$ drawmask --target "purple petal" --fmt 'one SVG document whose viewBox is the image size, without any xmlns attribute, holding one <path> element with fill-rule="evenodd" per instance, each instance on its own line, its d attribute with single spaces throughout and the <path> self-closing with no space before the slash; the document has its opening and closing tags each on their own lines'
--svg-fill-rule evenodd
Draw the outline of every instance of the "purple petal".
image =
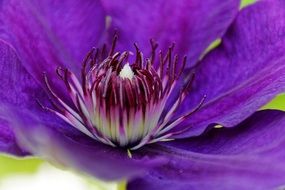
<svg viewBox="0 0 285 190">
<path fill-rule="evenodd" d="M 0 41 L 0 104 L 7 104 L 11 105 L 16 106 L 20 109 L 25 108 L 32 110 L 37 108 L 36 99 L 42 100 L 43 90 L 26 71 L 22 66 L 16 54 L 14 49 L 7 43 L 1 40 Z M 4 116 L 0 113 L 0 151 L 18 156 L 24 156 L 27 154 L 25 151 L 21 150 L 16 141 L 13 132 L 10 128 Z"/>
<path fill-rule="evenodd" d="M 203 107 L 190 118 L 186 125 L 193 126 L 189 132 L 182 135 L 183 137 L 197 135 L 201 134 L 209 124 L 218 123 L 226 127 L 232 127 L 238 124 L 277 95 L 285 90 L 285 58 L 284 54 L 285 48 L 285 24 L 284 20 L 285 16 L 285 3 L 280 0 L 263 0 L 241 11 L 236 20 L 223 38 L 220 46 L 208 54 L 201 62 L 196 70 L 196 79 L 194 83 L 193 88 L 185 103 L 184 109 L 188 109 L 198 104 L 203 95 L 207 95 L 207 100 Z"/>
<path fill-rule="evenodd" d="M 44 92 L 40 86 L 25 69 L 21 64 L 19 59 L 11 45 L 4 41 L 0 40 L 0 82 L 1 80 L 0 87 L 0 103 L 4 103 L 11 104 L 20 108 L 27 108 L 32 109 L 39 106 L 38 105 L 35 100 L 43 100 Z"/>
<path fill-rule="evenodd" d="M 187 54 L 190 61 L 188 64 L 195 63 L 201 54 L 211 42 L 220 37 L 225 31 L 237 13 L 240 1 L 238 0 L 227 0 L 223 1 L 213 0 L 204 1 L 194 0 L 184 0 L 180 1 L 172 0 L 168 0 L 166 4 L 164 0 L 150 0 L 140 1 L 128 0 L 124 1 L 120 0 L 102 0 L 103 4 L 106 8 L 107 12 L 111 19 L 110 26 L 111 35 L 113 35 L 114 30 L 117 30 L 119 34 L 119 50 L 134 50 L 133 43 L 137 42 L 139 46 L 146 51 L 150 46 L 148 41 L 152 38 L 158 41 L 160 45 L 159 49 L 165 49 L 174 42 L 180 55 Z"/>
<path fill-rule="evenodd" d="M 68 0 L 55 1 L 51 0 L 44 1 L 28 0 L 23 1 L 11 0 L 3 2 L 1 19 L 5 25 L 5 29 L 11 37 L 12 43 L 17 50 L 22 60 L 25 67 L 34 77 L 40 81 L 43 79 L 42 73 L 45 72 L 53 78 L 57 66 L 67 67 L 70 69 L 78 70 L 85 55 L 92 47 L 97 45 L 104 29 L 105 21 L 105 15 L 103 10 L 99 1 L 88 0 L 84 1 Z"/>
<path fill-rule="evenodd" d="M 0 152 L 16 156 L 25 156 L 29 155 L 29 153 L 23 149 L 19 147 L 19 146 L 16 140 L 14 133 L 6 121 L 0 118 Z"/>
<path fill-rule="evenodd" d="M 66 167 L 74 168 L 82 172 L 104 180 L 122 180 L 140 175 L 152 168 L 165 163 L 165 159 L 161 157 L 149 157 L 145 155 L 140 156 L 134 153 L 132 158 L 129 157 L 127 152 L 125 149 L 115 148 L 100 143 L 84 135 L 80 135 L 68 137 L 54 130 L 55 128 L 60 127 L 61 123 L 52 120 L 46 121 L 37 118 L 26 110 L 15 110 L 10 108 L 10 112 L 5 112 L 13 118 L 13 119 L 9 121 L 13 127 L 19 144 L 35 155 Z"/>
<path fill-rule="evenodd" d="M 0 104 L 2 105 L 6 104 L 6 107 L 15 107 L 20 110 L 23 109 L 28 109 L 31 113 L 36 115 L 43 120 L 51 120 L 57 122 L 63 122 L 58 117 L 50 113 L 46 113 L 39 105 L 37 101 L 45 105 L 50 106 L 48 99 L 44 91 L 41 87 L 23 67 L 16 54 L 14 49 L 6 42 L 0 40 Z M 11 117 L 0 113 L 0 145 L 0 151 L 12 154 L 19 156 L 23 155 L 20 150 L 15 140 L 14 135 L 7 120 L 11 119 Z M 81 132 L 69 127 L 58 127 L 57 130 L 69 136 L 73 136 Z M 7 111 L 3 111 L 4 113 Z"/>
<path fill-rule="evenodd" d="M 260 190 L 275 189 L 285 184 L 285 167 L 284 163 L 285 153 L 284 149 L 285 143 L 285 139 L 284 135 L 285 129 L 285 112 L 270 110 L 257 112 L 251 117 L 235 128 L 230 128 L 214 129 L 202 136 L 188 139 L 180 140 L 158 146 L 151 151 L 170 157 L 171 161 L 165 166 L 151 172 L 146 177 L 134 180 L 129 184 L 129 189 L 156 189 L 164 186 L 164 189 L 211 189 L 215 190 L 232 189 L 245 189 Z"/>
</svg>

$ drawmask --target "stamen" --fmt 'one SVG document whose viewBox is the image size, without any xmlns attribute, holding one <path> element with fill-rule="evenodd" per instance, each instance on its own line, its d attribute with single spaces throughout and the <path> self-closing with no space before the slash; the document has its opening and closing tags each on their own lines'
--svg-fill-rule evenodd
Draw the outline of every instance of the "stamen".
<svg viewBox="0 0 285 190">
<path fill-rule="evenodd" d="M 67 69 L 57 68 L 56 73 L 63 82 L 72 101 L 72 106 L 62 100 L 52 88 L 46 75 L 44 75 L 45 83 L 51 97 L 55 109 L 48 108 L 40 104 L 42 108 L 55 114 L 77 129 L 96 140 L 114 147 L 116 146 L 125 147 L 130 158 L 132 157 L 131 150 L 135 150 L 147 144 L 162 141 L 172 140 L 175 134 L 182 132 L 188 128 L 174 132 L 175 127 L 183 122 L 192 114 L 202 107 L 205 97 L 203 97 L 201 103 L 193 110 L 177 118 L 173 118 L 175 113 L 189 92 L 194 79 L 194 73 L 181 89 L 171 108 L 166 111 L 166 104 L 184 70 L 187 60 L 186 56 L 179 65 L 179 58 L 177 54 L 173 55 L 174 44 L 171 45 L 165 55 L 160 50 L 156 59 L 158 45 L 154 40 L 150 39 L 151 49 L 151 55 L 145 59 L 137 44 L 134 45 L 136 51 L 135 56 L 135 61 L 130 63 L 127 58 L 133 53 L 126 51 L 121 53 L 114 50 L 119 36 L 115 35 L 111 46 L 108 53 L 106 44 L 102 49 L 94 48 L 87 54 L 83 62 L 80 81 L 75 74 Z"/>
<path fill-rule="evenodd" d="M 130 149 L 127 149 L 127 153 L 129 158 L 132 158 L 132 154 Z"/>
</svg>

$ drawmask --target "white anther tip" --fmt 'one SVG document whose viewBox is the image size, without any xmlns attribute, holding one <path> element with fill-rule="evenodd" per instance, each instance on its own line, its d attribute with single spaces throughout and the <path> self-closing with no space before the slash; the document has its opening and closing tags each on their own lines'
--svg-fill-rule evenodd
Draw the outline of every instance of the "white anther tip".
<svg viewBox="0 0 285 190">
<path fill-rule="evenodd" d="M 124 79 L 130 79 L 130 80 L 134 77 L 134 73 L 131 68 L 128 62 L 127 64 L 125 64 L 121 71 L 120 70 L 119 76 Z"/>
</svg>

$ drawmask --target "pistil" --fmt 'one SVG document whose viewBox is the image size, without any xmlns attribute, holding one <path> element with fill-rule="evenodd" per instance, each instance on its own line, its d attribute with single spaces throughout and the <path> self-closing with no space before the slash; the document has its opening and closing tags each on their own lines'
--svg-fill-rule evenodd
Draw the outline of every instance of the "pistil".
<svg viewBox="0 0 285 190">
<path fill-rule="evenodd" d="M 186 62 L 186 57 L 183 58 L 182 64 L 178 64 L 178 55 L 172 56 L 174 45 L 170 46 L 165 56 L 160 50 L 157 60 L 156 55 L 157 44 L 151 40 L 152 53 L 150 58 L 143 59 L 143 54 L 135 43 L 136 57 L 134 62 L 130 64 L 128 60 L 129 52 L 115 52 L 117 36 L 115 36 L 108 55 L 105 50 L 105 45 L 103 49 L 92 49 L 87 55 L 83 63 L 81 74 L 81 82 L 72 72 L 67 69 L 58 68 L 57 73 L 64 83 L 74 105 L 69 105 L 62 100 L 49 85 L 48 77 L 45 77 L 46 85 L 52 96 L 55 109 L 46 108 L 60 117 L 77 129 L 96 140 L 114 147 L 118 146 L 133 150 L 137 149 L 147 144 L 171 139 L 177 132 L 172 132 L 174 128 L 180 124 L 202 105 L 204 97 L 201 102 L 194 110 L 174 119 L 173 116 L 188 93 L 194 78 L 189 79 L 187 83 L 183 86 L 172 106 L 166 110 L 166 105 L 180 76 L 182 75 Z"/>
<path fill-rule="evenodd" d="M 131 68 L 128 62 L 127 64 L 125 64 L 121 71 L 120 70 L 119 76 L 124 79 L 127 79 L 132 80 L 134 76 L 134 73 Z"/>
</svg>

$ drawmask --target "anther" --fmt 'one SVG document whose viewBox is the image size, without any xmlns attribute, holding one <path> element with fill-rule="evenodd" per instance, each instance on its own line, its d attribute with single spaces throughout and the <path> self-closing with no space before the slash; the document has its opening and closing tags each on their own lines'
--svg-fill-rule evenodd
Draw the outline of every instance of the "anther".
<svg viewBox="0 0 285 190">
<path fill-rule="evenodd" d="M 175 43 L 172 43 L 165 55 L 160 50 L 157 57 L 157 52 L 158 44 L 152 39 L 150 40 L 151 50 L 151 55 L 145 59 L 143 54 L 136 43 L 134 44 L 136 57 L 134 62 L 129 62 L 128 58 L 133 55 L 130 51 L 118 52 L 114 50 L 119 36 L 115 35 L 108 53 L 106 44 L 101 49 L 93 48 L 86 56 L 83 62 L 81 73 L 81 80 L 77 79 L 76 75 L 67 69 L 57 68 L 56 72 L 60 79 L 64 82 L 72 102 L 72 106 L 65 102 L 56 92 L 49 83 L 47 75 L 44 73 L 44 80 L 47 88 L 52 98 L 51 102 L 55 105 L 55 109 L 47 108 L 40 103 L 41 107 L 52 112 L 77 129 L 94 139 L 105 144 L 115 147 L 116 146 L 125 147 L 130 158 L 132 157 L 131 151 L 150 143 L 172 140 L 175 134 L 182 131 L 172 132 L 178 124 L 182 123 L 193 113 L 200 109 L 206 98 L 205 96 L 197 107 L 183 115 L 174 118 L 174 114 L 185 98 L 191 87 L 194 79 L 194 75 L 192 75 L 178 93 L 173 105 L 166 111 L 166 105 L 174 89 L 177 82 L 182 75 L 188 58 L 184 57 L 180 67 L 178 54 L 173 55 Z"/>
</svg>

